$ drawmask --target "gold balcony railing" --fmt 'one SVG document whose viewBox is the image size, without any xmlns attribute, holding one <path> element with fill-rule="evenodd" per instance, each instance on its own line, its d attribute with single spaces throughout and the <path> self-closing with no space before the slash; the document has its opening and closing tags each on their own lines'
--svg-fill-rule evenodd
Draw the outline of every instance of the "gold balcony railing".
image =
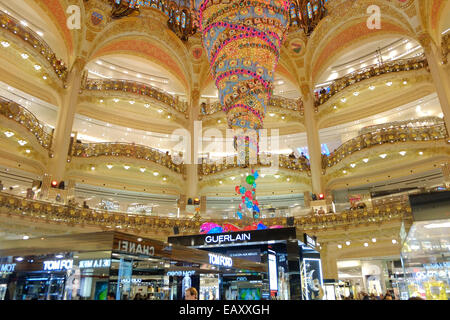
<svg viewBox="0 0 450 320">
<path fill-rule="evenodd" d="M 309 164 L 305 158 L 292 158 L 288 156 L 284 155 L 272 155 L 263 153 L 258 155 L 256 161 L 255 167 L 271 167 L 272 156 L 278 156 L 278 163 L 279 167 L 297 172 L 305 172 L 308 174 L 310 170 Z M 237 156 L 230 158 L 224 158 L 219 161 L 208 163 L 204 158 L 198 168 L 198 172 L 200 176 L 206 176 L 214 174 L 230 169 L 240 168 L 244 168 L 248 167 L 248 164 L 238 164 Z"/>
<path fill-rule="evenodd" d="M 450 33 L 445 34 L 447 35 L 442 36 L 441 46 L 441 50 L 442 60 L 444 64 L 447 64 L 448 62 L 448 56 L 450 49 Z"/>
<path fill-rule="evenodd" d="M 114 80 L 100 79 L 87 79 L 83 86 L 83 90 L 98 91 L 105 91 L 116 92 L 120 91 L 154 99 L 155 100 L 181 113 L 186 113 L 188 106 L 188 104 L 169 94 L 163 92 L 158 89 L 146 84 L 134 81 L 128 80 L 112 79 Z"/>
<path fill-rule="evenodd" d="M 390 126 L 386 125 L 386 127 L 375 131 L 362 134 L 346 142 L 335 150 L 328 156 L 322 155 L 322 168 L 324 169 L 334 166 L 348 156 L 354 153 L 364 149 L 370 148 L 384 144 L 389 144 L 405 142 L 430 141 L 442 140 L 448 138 L 446 128 L 444 123 L 434 125 L 418 127 L 400 126 Z"/>
<path fill-rule="evenodd" d="M 336 94 L 348 87 L 354 84 L 362 81 L 368 79 L 390 73 L 397 72 L 417 70 L 428 67 L 428 63 L 425 57 L 421 56 L 422 57 L 408 59 L 391 61 L 386 63 L 373 65 L 363 68 L 362 68 L 333 81 L 330 86 L 330 91 L 327 93 L 319 94 L 315 102 L 315 106 L 317 107 L 323 104 Z"/>
<path fill-rule="evenodd" d="M 41 122 L 29 111 L 27 109 L 12 101 L 3 97 L 0 97 L 0 115 L 1 115 L 16 122 L 25 128 L 31 133 L 35 136 L 41 146 L 46 150 L 50 151 L 52 146 L 53 130 L 49 127 Z"/>
<path fill-rule="evenodd" d="M 177 164 L 173 162 L 171 155 L 168 155 L 156 149 L 146 146 L 127 143 L 73 143 L 71 154 L 72 157 L 89 158 L 105 156 L 114 157 L 125 157 L 135 159 L 140 159 L 150 161 L 156 163 L 165 167 L 176 173 L 184 173 L 184 164 Z"/>
<path fill-rule="evenodd" d="M 199 1 L 188 2 L 180 3 L 182 2 L 167 0 L 150 0 L 146 1 L 126 0 L 107 0 L 112 6 L 112 18 L 115 19 L 131 16 L 139 15 L 141 8 L 150 7 L 157 9 L 168 16 L 168 27 L 177 34 L 181 40 L 186 41 L 198 31 L 198 19 L 196 7 L 196 2 L 198 6 Z M 327 12 L 326 8 L 327 0 L 292 0 L 290 6 L 289 12 L 290 18 L 290 28 L 294 30 L 301 29 L 306 35 L 310 35 L 321 20 L 326 16 Z M 224 5 L 228 2 L 223 1 Z M 220 4 L 220 1 L 215 2 Z"/>
<path fill-rule="evenodd" d="M 89 225 L 104 228 L 114 228 L 119 227 L 130 232 L 172 231 L 175 226 L 179 227 L 181 232 L 187 234 L 194 234 L 199 233 L 200 226 L 205 222 L 212 222 L 220 225 L 225 222 L 230 223 L 242 228 L 250 223 L 237 219 L 212 219 L 172 218 L 161 216 L 151 216 L 118 212 L 112 212 L 96 209 L 85 209 L 78 206 L 65 205 L 54 203 L 28 199 L 0 192 L 0 213 L 23 218 L 30 218 L 35 221 L 63 223 L 69 226 L 80 225 Z M 355 226 L 362 224 L 386 222 L 395 219 L 409 219 L 411 215 L 410 205 L 406 202 L 377 207 L 372 209 L 350 210 L 335 214 L 313 215 L 294 217 L 294 226 L 302 230 L 312 230 L 319 231 L 339 227 Z M 278 225 L 287 226 L 287 218 L 268 218 L 257 220 L 263 222 L 267 227 Z"/>
<path fill-rule="evenodd" d="M 292 99 L 286 98 L 279 96 L 272 96 L 269 102 L 269 108 L 274 109 L 290 110 L 298 113 L 303 117 L 303 102 L 301 98 L 297 99 Z M 203 102 L 200 107 L 201 114 L 204 116 L 208 116 L 216 113 L 223 110 L 222 106 L 220 102 L 208 103 Z"/>
<path fill-rule="evenodd" d="M 18 37 L 30 45 L 44 58 L 45 58 L 53 69 L 58 78 L 65 82 L 68 72 L 67 68 L 62 60 L 58 59 L 53 51 L 43 39 L 35 33 L 35 32 L 29 28 L 21 24 L 18 20 L 7 14 L 1 11 L 0 12 L 0 24 L 2 28 L 6 31 L 11 33 Z"/>
</svg>

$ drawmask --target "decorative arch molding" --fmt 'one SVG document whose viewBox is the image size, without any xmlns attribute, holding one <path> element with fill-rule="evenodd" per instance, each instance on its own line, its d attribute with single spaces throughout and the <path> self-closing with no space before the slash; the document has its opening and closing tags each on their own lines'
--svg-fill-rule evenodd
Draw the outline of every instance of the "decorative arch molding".
<svg viewBox="0 0 450 320">
<path fill-rule="evenodd" d="M 387 35 L 397 34 L 403 37 L 415 38 L 415 32 L 405 12 L 401 11 L 390 3 L 383 1 L 370 1 L 366 0 L 352 1 L 347 0 L 334 7 L 326 18 L 322 20 L 311 36 L 306 45 L 306 49 L 305 60 L 310 62 L 306 67 L 306 74 L 308 79 L 316 80 L 320 74 L 330 63 L 329 61 L 341 54 L 352 46 L 358 45 L 360 41 L 370 41 L 369 39 L 375 36 L 381 38 Z M 382 13 L 382 29 L 369 29 L 367 26 L 367 20 L 369 16 L 366 10 L 371 5 L 375 5 L 379 6 Z"/>
<path fill-rule="evenodd" d="M 138 17 L 129 17 L 109 23 L 103 31 L 97 34 L 93 41 L 93 46 L 89 49 L 88 58 L 88 62 L 103 55 L 117 53 L 140 54 L 140 55 L 165 66 L 183 85 L 189 93 L 192 71 L 192 64 L 189 58 L 189 53 L 187 49 L 176 36 L 164 25 L 157 18 L 149 17 L 145 19 Z"/>
<path fill-rule="evenodd" d="M 74 33 L 78 30 L 70 31 L 67 27 L 67 18 L 66 11 L 69 6 L 69 1 L 65 0 L 26 0 L 28 4 L 32 7 L 36 8 L 36 6 L 43 10 L 48 18 L 57 29 L 65 45 L 67 59 L 66 63 L 70 65 L 73 55 L 74 57 L 75 44 Z M 81 9 L 82 19 L 84 11 L 83 1 L 77 0 L 77 4 Z M 85 19 L 80 20 L 85 22 Z"/>
</svg>

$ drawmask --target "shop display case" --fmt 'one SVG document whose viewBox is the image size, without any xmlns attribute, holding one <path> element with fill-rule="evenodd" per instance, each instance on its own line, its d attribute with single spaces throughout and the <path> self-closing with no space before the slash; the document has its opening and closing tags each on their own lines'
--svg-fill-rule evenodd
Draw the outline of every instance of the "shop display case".
<svg viewBox="0 0 450 320">
<path fill-rule="evenodd" d="M 417 296 L 427 300 L 448 300 L 450 297 L 450 234 L 448 231 L 450 227 L 450 220 L 447 219 L 443 220 L 439 220 L 415 222 L 409 231 L 408 235 L 403 244 L 401 254 L 403 265 L 404 278 L 399 283 L 400 298 L 405 300 Z"/>
</svg>

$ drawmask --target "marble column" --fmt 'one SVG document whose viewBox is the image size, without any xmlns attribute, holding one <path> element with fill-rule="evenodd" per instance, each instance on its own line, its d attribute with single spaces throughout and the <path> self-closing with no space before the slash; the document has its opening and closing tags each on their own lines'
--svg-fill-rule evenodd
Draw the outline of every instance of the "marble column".
<svg viewBox="0 0 450 320">
<path fill-rule="evenodd" d="M 337 280 L 338 278 L 337 258 L 334 252 L 338 249 L 335 247 L 336 250 L 333 250 L 328 243 L 322 243 L 321 245 L 322 249 L 320 251 L 321 262 L 322 266 L 323 278 L 326 279 L 333 279 Z"/>
<path fill-rule="evenodd" d="M 429 67 L 436 89 L 440 104 L 444 116 L 444 120 L 447 130 L 447 132 L 450 136 L 450 81 L 448 72 L 445 68 L 443 64 L 441 55 L 440 50 L 431 37 L 428 33 L 423 33 L 419 35 L 419 41 L 424 49 L 425 55 L 427 59 Z"/>
<path fill-rule="evenodd" d="M 199 123 L 195 124 L 199 119 L 199 100 L 200 96 L 198 90 L 194 90 L 191 95 L 190 103 L 189 114 L 188 130 L 190 134 L 190 143 L 187 144 L 189 150 L 185 150 L 188 154 L 186 168 L 186 180 L 185 193 L 187 198 L 191 198 L 200 197 L 198 193 L 198 185 L 199 181 L 198 172 L 198 157 L 199 143 L 201 143 L 200 137 L 197 135 L 201 134 L 201 126 L 199 130 Z"/>
<path fill-rule="evenodd" d="M 63 102 L 59 109 L 58 109 L 57 122 L 54 133 L 53 142 L 53 157 L 50 161 L 48 171 L 52 178 L 58 181 L 64 180 L 65 171 L 71 138 L 71 133 L 75 115 L 78 98 L 81 85 L 82 73 L 85 65 L 85 61 L 79 57 L 74 63 L 67 79 L 67 87 L 62 100 Z"/>
<path fill-rule="evenodd" d="M 302 87 L 304 107 L 304 113 L 305 123 L 307 138 L 309 157 L 310 167 L 311 171 L 312 191 L 315 195 L 323 192 L 322 177 L 322 170 L 321 147 L 318 128 L 317 121 L 315 117 L 314 104 L 314 100 L 309 85 L 303 85 Z"/>
</svg>

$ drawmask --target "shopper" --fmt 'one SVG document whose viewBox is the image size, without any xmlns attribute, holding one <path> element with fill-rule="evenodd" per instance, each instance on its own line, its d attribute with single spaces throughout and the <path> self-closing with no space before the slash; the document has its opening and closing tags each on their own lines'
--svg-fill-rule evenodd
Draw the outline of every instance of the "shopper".
<svg viewBox="0 0 450 320">
<path fill-rule="evenodd" d="M 198 293 L 196 289 L 197 288 L 191 287 L 185 291 L 185 300 L 198 300 Z"/>
<path fill-rule="evenodd" d="M 141 294 L 140 293 L 136 293 L 136 295 L 135 295 L 133 300 L 142 300 Z"/>
<path fill-rule="evenodd" d="M 388 293 L 386 293 L 386 294 L 383 298 L 382 300 L 393 300 L 391 295 Z"/>
<path fill-rule="evenodd" d="M 115 300 L 115 296 L 113 292 L 109 292 L 111 293 L 108 293 L 107 300 Z"/>
</svg>

